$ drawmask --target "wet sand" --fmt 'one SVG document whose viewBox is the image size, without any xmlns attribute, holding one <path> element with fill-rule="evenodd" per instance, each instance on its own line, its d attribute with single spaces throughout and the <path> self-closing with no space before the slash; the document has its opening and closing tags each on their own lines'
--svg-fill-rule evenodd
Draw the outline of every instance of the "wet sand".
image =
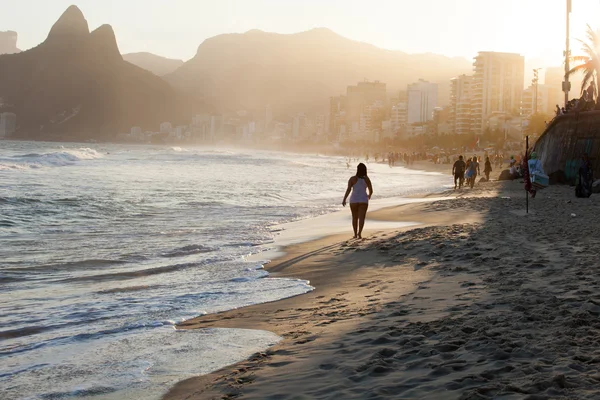
<svg viewBox="0 0 600 400">
<path fill-rule="evenodd" d="M 174 386 L 164 399 L 214 399 L 229 398 L 258 399 L 480 399 L 491 398 L 516 399 L 600 398 L 600 287 L 599 268 L 600 240 L 594 231 L 600 220 L 600 198 L 576 199 L 573 188 L 556 186 L 540 192 L 530 203 L 531 213 L 526 215 L 523 185 L 515 182 L 481 184 L 473 190 L 462 190 L 452 199 L 393 207 L 370 213 L 370 219 L 422 222 L 419 227 L 367 232 L 364 240 L 348 240 L 348 235 L 338 235 L 289 247 L 286 255 L 266 267 L 275 276 L 288 276 L 309 279 L 316 291 L 285 300 L 197 318 L 183 323 L 179 328 L 230 327 L 271 330 L 285 338 L 278 345 L 245 361 L 205 376 L 189 379 Z"/>
</svg>

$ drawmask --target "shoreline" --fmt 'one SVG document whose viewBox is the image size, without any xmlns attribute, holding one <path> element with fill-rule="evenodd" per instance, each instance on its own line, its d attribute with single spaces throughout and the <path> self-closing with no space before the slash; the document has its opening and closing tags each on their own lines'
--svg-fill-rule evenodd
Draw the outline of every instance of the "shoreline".
<svg viewBox="0 0 600 400">
<path fill-rule="evenodd" d="M 309 237 L 298 233 L 298 225 L 314 226 L 315 220 L 335 218 L 336 214 L 348 214 L 349 210 L 345 209 L 325 215 L 284 224 L 286 231 L 292 233 L 293 239 L 287 238 L 277 240 L 272 249 L 250 256 L 249 259 L 264 259 L 266 255 L 272 255 L 274 259 L 264 266 L 272 278 L 291 278 L 308 280 L 315 290 L 300 295 L 223 312 L 195 317 L 177 324 L 177 329 L 198 329 L 215 327 L 265 330 L 281 335 L 284 341 L 290 336 L 285 327 L 274 327 L 265 316 L 272 312 L 280 312 L 288 308 L 296 307 L 298 302 L 315 304 L 316 299 L 334 295 L 334 289 L 340 289 L 339 281 L 343 277 L 327 275 L 323 277 L 311 268 L 305 269 L 292 267 L 298 262 L 304 261 L 306 257 L 318 258 L 321 253 L 331 255 L 326 252 L 337 244 L 345 245 L 353 240 L 348 240 L 349 234 L 339 232 L 329 224 L 327 233 L 313 234 Z M 385 204 L 368 211 L 365 234 L 379 234 L 385 232 L 409 231 L 418 227 L 432 226 L 453 221 L 457 216 L 424 214 L 420 211 L 426 204 L 459 193 L 451 189 L 429 192 L 402 197 L 382 199 Z M 195 385 L 199 382 L 203 385 L 222 372 L 234 371 L 236 366 L 257 360 L 253 357 L 208 374 L 186 379 L 176 384 L 162 397 L 166 400 L 179 397 L 180 387 L 184 386 L 183 392 L 187 392 L 188 384 Z M 412 166 L 401 165 L 395 166 L 415 171 L 439 173 L 453 179 L 450 174 L 442 170 L 446 165 L 432 164 L 429 160 L 415 162 Z M 416 288 L 416 283 L 405 282 L 404 290 L 408 292 Z M 267 350 L 268 353 L 282 344 L 278 344 Z M 350 231 L 349 226 L 344 226 L 344 230 Z M 401 224 L 406 226 L 391 226 L 395 224 Z M 242 317 L 243 322 L 237 322 Z"/>
<path fill-rule="evenodd" d="M 504 397 L 533 399 L 562 398 L 593 399 L 599 397 L 597 363 L 600 358 L 597 339 L 600 332 L 600 280 L 597 276 L 600 239 L 588 234 L 600 220 L 600 199 L 576 199 L 570 187 L 551 185 L 530 202 L 530 214 L 525 214 L 523 185 L 515 181 L 478 185 L 473 191 L 465 190 L 454 198 L 413 206 L 400 206 L 382 211 L 400 218 L 415 212 L 448 217 L 443 221 L 408 229 L 377 232 L 360 242 L 334 237 L 290 247 L 287 255 L 270 266 L 275 274 L 314 277 L 316 290 L 306 295 L 187 321 L 186 328 L 228 326 L 272 330 L 284 338 L 279 344 L 246 360 L 213 373 L 179 382 L 164 396 L 164 400 L 230 398 L 241 396 L 246 399 L 353 398 L 393 399 L 400 398 L 428 398 L 455 399 Z"/>
<path fill-rule="evenodd" d="M 297 339 L 293 344 L 303 344 L 314 341 L 312 337 L 302 339 L 308 333 L 330 324 L 330 320 L 307 322 L 306 310 L 325 309 L 332 303 L 339 307 L 340 295 L 348 296 L 349 290 L 353 290 L 351 302 L 356 316 L 363 316 L 374 312 L 368 299 L 374 286 L 368 282 L 372 277 L 371 256 L 377 256 L 368 252 L 362 254 L 359 263 L 343 259 L 346 250 L 353 252 L 362 241 L 349 239 L 350 234 L 330 233 L 318 238 L 294 241 L 283 245 L 276 245 L 276 258 L 264 267 L 273 278 L 292 278 L 308 280 L 315 290 L 304 294 L 267 303 L 258 304 L 214 314 L 199 316 L 177 324 L 177 329 L 232 328 L 265 330 L 275 333 L 283 338 L 282 342 L 247 360 L 228 366 L 209 374 L 182 380 L 163 396 L 164 400 L 186 398 L 190 389 L 197 394 L 197 386 L 209 387 L 222 376 L 246 369 L 248 365 L 263 364 L 265 354 L 276 353 L 286 346 L 290 338 Z M 458 222 L 466 219 L 455 213 L 438 213 L 426 211 L 429 203 L 446 200 L 451 193 L 453 198 L 461 193 L 450 190 L 446 191 L 410 196 L 405 203 L 397 204 L 399 198 L 387 199 L 395 205 L 387 204 L 368 212 L 365 233 L 369 236 L 368 241 L 386 237 L 392 233 L 407 232 L 417 228 L 423 228 Z M 406 269 L 404 279 L 397 283 L 395 293 L 411 294 L 420 283 L 431 279 L 434 274 Z M 270 316 L 298 309 L 303 316 L 303 330 L 296 330 L 297 323 L 272 323 Z M 334 263 L 345 265 L 343 270 L 326 269 L 320 264 L 342 257 Z M 387 227 L 377 226 L 377 222 L 398 223 L 411 223 L 407 226 Z M 335 320 L 338 326 L 355 324 L 345 318 Z M 474 224 L 482 219 L 482 215 L 474 214 L 467 219 Z M 347 278 L 349 264 L 352 280 L 343 285 Z M 294 222 L 310 225 L 311 220 Z M 200 398 L 205 398 L 206 393 L 202 390 Z M 389 261 L 382 261 L 382 265 L 389 265 Z M 394 276 L 386 276 L 391 283 Z M 332 312 L 321 311 L 321 316 Z M 259 252 L 254 258 L 265 255 Z M 378 271 L 382 278 L 387 274 Z M 220 392 L 210 394 L 219 397 Z M 417 168 L 422 172 L 426 168 Z M 356 281 L 362 282 L 355 286 Z"/>
</svg>

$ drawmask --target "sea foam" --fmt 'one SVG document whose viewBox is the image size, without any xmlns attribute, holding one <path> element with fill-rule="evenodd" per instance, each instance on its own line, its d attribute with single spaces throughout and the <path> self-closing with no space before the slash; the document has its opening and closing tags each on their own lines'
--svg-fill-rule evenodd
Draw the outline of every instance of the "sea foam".
<svg viewBox="0 0 600 400">
<path fill-rule="evenodd" d="M 77 149 L 64 149 L 59 151 L 44 153 L 33 153 L 15 156 L 8 158 L 0 158 L 0 171 L 5 170 L 19 170 L 31 168 L 52 167 L 56 167 L 72 165 L 84 160 L 92 160 L 102 158 L 103 154 L 91 148 L 81 148 Z"/>
</svg>

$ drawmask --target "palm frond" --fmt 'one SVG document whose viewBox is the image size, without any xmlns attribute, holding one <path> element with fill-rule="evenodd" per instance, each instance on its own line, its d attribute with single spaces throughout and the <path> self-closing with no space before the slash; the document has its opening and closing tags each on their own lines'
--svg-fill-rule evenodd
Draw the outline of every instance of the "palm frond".
<svg viewBox="0 0 600 400">
<path fill-rule="evenodd" d="M 574 62 L 581 62 L 581 64 L 570 69 L 565 75 L 568 76 L 576 72 L 581 72 L 584 74 L 582 83 L 581 90 L 582 95 L 587 86 L 600 75 L 600 31 L 594 31 L 588 23 L 586 26 L 586 35 L 585 40 L 578 39 L 582 46 L 582 55 L 571 57 Z"/>
<path fill-rule="evenodd" d="M 589 59 L 589 57 L 585 56 L 572 56 L 571 58 L 570 56 L 570 61 L 576 61 L 574 62 L 581 61 L 588 61 Z"/>
<path fill-rule="evenodd" d="M 574 67 L 570 70 L 567 72 L 567 76 L 569 76 L 575 72 L 584 71 L 590 68 L 592 66 L 587 63 L 586 63 Z"/>
</svg>

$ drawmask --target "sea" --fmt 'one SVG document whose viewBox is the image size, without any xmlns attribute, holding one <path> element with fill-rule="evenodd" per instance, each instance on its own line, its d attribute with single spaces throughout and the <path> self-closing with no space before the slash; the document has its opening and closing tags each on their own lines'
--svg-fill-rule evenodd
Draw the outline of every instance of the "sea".
<svg viewBox="0 0 600 400">
<path fill-rule="evenodd" d="M 0 391 L 2 399 L 159 399 L 174 383 L 189 377 L 205 374 L 242 360 L 277 343 L 281 338 L 267 330 L 225 329 L 176 330 L 175 325 L 185 319 L 299 295 L 314 289 L 307 280 L 270 277 L 264 267 L 270 260 L 260 258 L 278 245 L 277 239 L 287 223 L 338 212 L 348 179 L 354 172 L 355 160 L 349 168 L 345 157 L 252 150 L 131 145 L 0 141 Z M 367 164 L 375 191 L 374 199 L 390 199 L 419 193 L 440 191 L 450 183 L 445 176 L 372 162 Z"/>
</svg>

